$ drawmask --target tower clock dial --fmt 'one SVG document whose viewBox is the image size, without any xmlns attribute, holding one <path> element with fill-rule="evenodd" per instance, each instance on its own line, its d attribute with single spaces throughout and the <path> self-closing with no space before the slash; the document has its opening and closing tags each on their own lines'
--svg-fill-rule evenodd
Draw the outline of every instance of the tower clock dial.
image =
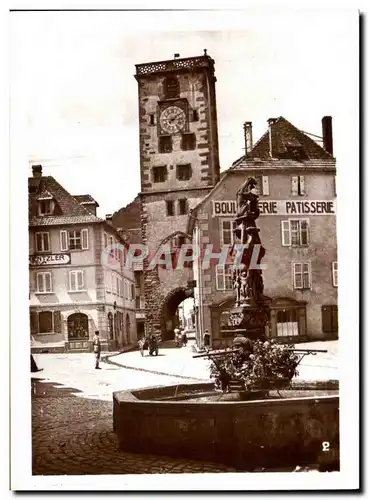
<svg viewBox="0 0 369 500">
<path fill-rule="evenodd" d="M 164 133 L 173 134 L 177 133 L 182 130 L 185 126 L 186 122 L 186 115 L 183 109 L 177 106 L 173 105 L 167 107 L 161 112 L 159 120 L 161 128 Z"/>
</svg>

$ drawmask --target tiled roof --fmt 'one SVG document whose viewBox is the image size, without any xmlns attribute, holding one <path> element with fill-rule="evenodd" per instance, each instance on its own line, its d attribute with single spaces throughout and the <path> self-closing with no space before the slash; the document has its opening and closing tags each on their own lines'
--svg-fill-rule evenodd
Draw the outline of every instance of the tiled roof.
<svg viewBox="0 0 369 500">
<path fill-rule="evenodd" d="M 281 116 L 271 126 L 272 136 L 272 156 L 270 153 L 270 143 L 269 130 L 257 141 L 251 151 L 234 162 L 232 166 L 235 166 L 253 159 L 270 160 L 271 157 L 283 160 L 291 160 L 295 162 L 334 161 L 334 157 L 310 137 Z"/>
<path fill-rule="evenodd" d="M 99 207 L 99 205 L 96 201 L 91 195 L 87 194 L 83 195 L 74 195 L 74 197 L 79 203 L 83 205 L 86 204 L 92 204 L 92 203 L 96 204 L 97 207 Z"/>
<path fill-rule="evenodd" d="M 103 219 L 100 219 L 92 214 L 87 214 L 82 216 L 66 216 L 62 215 L 56 216 L 34 216 L 30 218 L 29 223 L 30 226 L 48 226 L 52 225 L 73 224 L 78 224 L 99 222 L 103 222 Z"/>
<path fill-rule="evenodd" d="M 97 222 L 101 222 L 102 220 L 88 211 L 65 189 L 51 176 L 46 176 L 38 179 L 37 184 L 34 178 L 29 178 L 29 225 L 34 226 L 41 225 L 72 224 Z M 55 209 L 53 215 L 39 217 L 37 210 L 37 204 L 39 196 L 46 191 L 49 193 L 55 201 Z"/>
</svg>

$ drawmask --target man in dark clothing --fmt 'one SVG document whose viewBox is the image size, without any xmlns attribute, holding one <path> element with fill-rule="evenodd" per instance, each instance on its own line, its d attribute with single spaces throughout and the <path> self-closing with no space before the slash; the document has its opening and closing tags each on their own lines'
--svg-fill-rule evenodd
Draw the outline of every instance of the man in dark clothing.
<svg viewBox="0 0 369 500">
<path fill-rule="evenodd" d="M 93 340 L 93 349 L 95 356 L 95 369 L 101 369 L 99 366 L 100 357 L 101 351 L 101 347 L 99 335 L 99 331 L 95 331 L 95 334 Z"/>
</svg>

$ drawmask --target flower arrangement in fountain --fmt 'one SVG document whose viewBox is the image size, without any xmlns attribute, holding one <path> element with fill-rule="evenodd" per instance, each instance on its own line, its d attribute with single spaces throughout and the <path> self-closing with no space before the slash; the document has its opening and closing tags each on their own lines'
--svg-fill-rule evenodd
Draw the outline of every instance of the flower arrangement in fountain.
<svg viewBox="0 0 369 500">
<path fill-rule="evenodd" d="M 274 389 L 280 389 L 288 386 L 295 375 L 298 375 L 297 368 L 300 358 L 294 351 L 294 345 L 285 345 L 279 344 L 273 341 L 262 341 L 258 340 L 253 343 L 253 353 L 246 352 L 241 348 L 236 351 L 225 352 L 221 357 L 214 358 L 210 358 L 210 374 L 211 378 L 215 379 L 215 387 L 220 390 L 226 393 L 229 389 L 230 382 L 237 382 L 244 387 L 245 392 L 252 391 Z"/>
</svg>

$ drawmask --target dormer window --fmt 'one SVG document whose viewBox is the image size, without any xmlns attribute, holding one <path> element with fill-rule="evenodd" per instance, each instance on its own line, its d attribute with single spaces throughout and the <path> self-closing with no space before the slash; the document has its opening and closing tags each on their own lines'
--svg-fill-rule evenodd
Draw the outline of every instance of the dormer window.
<svg viewBox="0 0 369 500">
<path fill-rule="evenodd" d="M 54 213 L 54 209 L 55 203 L 53 197 L 48 191 L 44 190 L 37 198 L 38 206 L 38 214 L 42 216 L 46 215 L 50 215 Z"/>
<path fill-rule="evenodd" d="M 42 215 L 48 215 L 52 214 L 52 200 L 41 200 L 43 201 L 39 201 L 39 214 Z"/>
</svg>

